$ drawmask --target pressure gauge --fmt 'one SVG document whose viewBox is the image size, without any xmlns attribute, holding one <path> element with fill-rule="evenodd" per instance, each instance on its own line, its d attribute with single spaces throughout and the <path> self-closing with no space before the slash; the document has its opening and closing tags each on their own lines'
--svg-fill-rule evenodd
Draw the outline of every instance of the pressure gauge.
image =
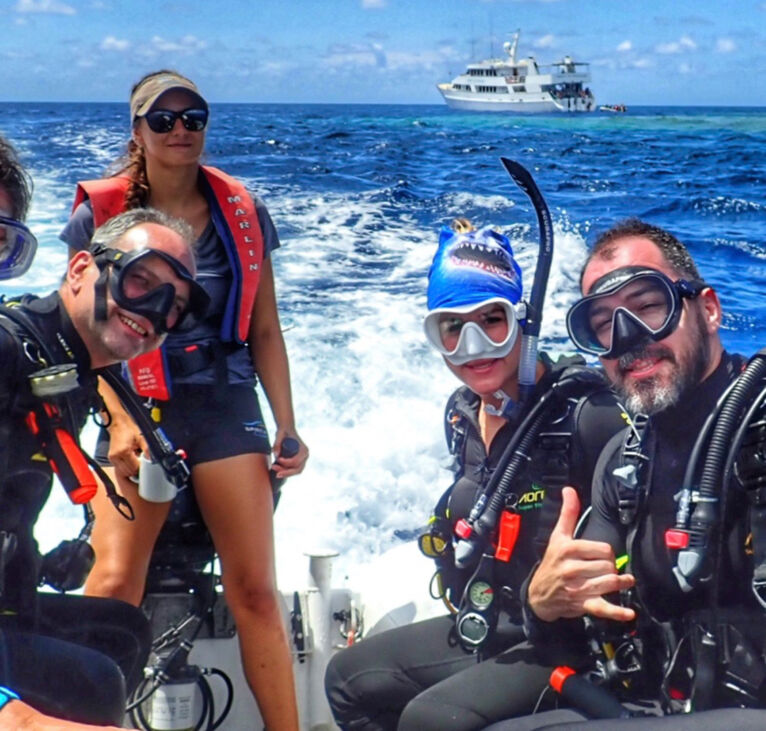
<svg viewBox="0 0 766 731">
<path fill-rule="evenodd" d="M 476 580 L 470 585 L 468 597 L 470 602 L 476 609 L 483 610 L 487 608 L 492 602 L 494 598 L 494 591 L 490 584 L 482 580 Z"/>
</svg>

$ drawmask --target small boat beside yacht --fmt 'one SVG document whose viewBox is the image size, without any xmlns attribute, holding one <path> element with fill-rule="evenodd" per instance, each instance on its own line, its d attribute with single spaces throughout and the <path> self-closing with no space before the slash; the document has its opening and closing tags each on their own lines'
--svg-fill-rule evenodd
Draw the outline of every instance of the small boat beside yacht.
<svg viewBox="0 0 766 731">
<path fill-rule="evenodd" d="M 596 109 L 595 97 L 588 86 L 591 80 L 588 63 L 576 62 L 569 56 L 565 56 L 559 61 L 545 65 L 539 64 L 533 56 L 517 60 L 517 51 L 520 31 L 516 31 L 512 40 L 503 45 L 505 56 L 469 64 L 465 72 L 454 78 L 451 82 L 438 84 L 437 88 L 450 108 L 465 111 L 527 113 L 566 112 L 590 112 Z"/>
</svg>

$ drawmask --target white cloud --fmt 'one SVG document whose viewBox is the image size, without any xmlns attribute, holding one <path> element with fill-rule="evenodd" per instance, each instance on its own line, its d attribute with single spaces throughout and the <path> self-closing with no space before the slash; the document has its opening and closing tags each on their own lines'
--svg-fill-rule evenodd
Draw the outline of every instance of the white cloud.
<svg viewBox="0 0 766 731">
<path fill-rule="evenodd" d="M 679 73 L 684 74 L 688 74 L 693 73 L 694 70 L 692 65 L 686 62 L 682 62 L 678 67 Z"/>
<path fill-rule="evenodd" d="M 696 50 L 697 44 L 688 36 L 683 36 L 677 41 L 658 44 L 655 48 L 655 52 L 662 54 L 675 54 L 680 53 L 685 50 Z"/>
<path fill-rule="evenodd" d="M 616 50 L 619 52 L 626 52 L 632 50 L 633 46 L 631 40 L 625 40 L 617 46 Z"/>
<path fill-rule="evenodd" d="M 368 44 L 364 45 L 352 44 L 333 44 L 321 61 L 323 67 L 338 69 L 351 68 L 355 66 L 370 67 L 385 67 L 387 63 L 386 54 L 378 44 Z"/>
<path fill-rule="evenodd" d="M 387 0 L 361 0 L 361 5 L 363 9 L 377 9 L 386 7 L 387 3 Z"/>
<path fill-rule="evenodd" d="M 688 36 L 682 36 L 679 42 L 682 48 L 689 50 L 696 50 L 697 46 L 696 42 Z"/>
<path fill-rule="evenodd" d="M 553 34 L 548 34 L 536 40 L 533 44 L 534 47 L 538 49 L 543 49 L 550 48 L 555 44 L 555 38 Z"/>
<path fill-rule="evenodd" d="M 459 61 L 464 60 L 461 55 L 450 46 L 444 46 L 436 50 L 406 51 L 397 50 L 387 51 L 379 44 L 332 44 L 321 59 L 321 65 L 326 72 L 349 72 L 356 73 L 360 67 L 385 73 L 403 72 L 431 76 L 443 74 L 445 62 Z"/>
<path fill-rule="evenodd" d="M 719 38 L 716 42 L 715 50 L 719 53 L 729 53 L 734 52 L 737 48 L 736 44 L 732 39 L 728 38 Z"/>
<path fill-rule="evenodd" d="M 128 40 L 120 39 L 116 38 L 115 36 L 109 35 L 102 40 L 100 44 L 100 49 L 106 51 L 111 51 L 122 52 L 128 50 L 131 44 Z"/>
<path fill-rule="evenodd" d="M 15 10 L 21 13 L 43 13 L 69 15 L 77 14 L 74 8 L 58 0 L 18 0 Z"/>
<path fill-rule="evenodd" d="M 207 43 L 193 35 L 187 35 L 176 41 L 165 39 L 159 36 L 153 36 L 150 42 L 152 50 L 163 52 L 192 53 L 206 48 Z"/>
<path fill-rule="evenodd" d="M 632 62 L 628 67 L 640 69 L 650 68 L 654 66 L 654 62 L 650 59 L 646 58 L 641 58 Z"/>
</svg>

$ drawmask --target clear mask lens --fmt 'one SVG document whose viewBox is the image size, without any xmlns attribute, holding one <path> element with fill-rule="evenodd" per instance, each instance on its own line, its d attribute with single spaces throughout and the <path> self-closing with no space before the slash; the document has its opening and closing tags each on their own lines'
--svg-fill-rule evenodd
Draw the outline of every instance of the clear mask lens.
<svg viewBox="0 0 766 731">
<path fill-rule="evenodd" d="M 625 268 L 626 276 L 620 278 L 620 270 L 605 276 L 615 276 L 616 282 L 596 293 L 585 297 L 574 305 L 567 314 L 567 325 L 571 339 L 579 349 L 606 358 L 614 358 L 628 351 L 642 340 L 650 339 L 656 341 L 668 336 L 676 327 L 680 318 L 682 297 L 696 297 L 705 285 L 701 282 L 672 281 L 660 271 L 644 270 L 629 277 L 631 269 Z"/>
<path fill-rule="evenodd" d="M 509 353 L 514 344 L 518 329 L 517 319 L 512 304 L 506 300 L 499 298 L 464 308 L 464 311 L 454 310 L 435 310 L 428 314 L 424 323 L 425 331 L 430 343 L 453 364 L 460 365 L 475 360 L 501 358 Z"/>
</svg>

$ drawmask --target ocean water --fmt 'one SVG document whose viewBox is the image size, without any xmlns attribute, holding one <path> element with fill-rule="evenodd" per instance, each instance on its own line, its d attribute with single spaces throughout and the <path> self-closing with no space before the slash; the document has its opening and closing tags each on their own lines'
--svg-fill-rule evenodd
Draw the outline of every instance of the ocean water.
<svg viewBox="0 0 766 731">
<path fill-rule="evenodd" d="M 276 518 L 278 574 L 284 590 L 304 583 L 304 551 L 321 548 L 339 551 L 335 577 L 364 571 L 379 554 L 410 539 L 449 482 L 442 426 L 443 403 L 457 383 L 425 342 L 420 328 L 425 309 L 426 272 L 437 243 L 438 228 L 458 215 L 499 227 L 511 237 L 529 287 L 538 246 L 534 211 L 497 161 L 504 154 L 530 168 L 548 202 L 554 223 L 555 251 L 543 321 L 542 346 L 559 353 L 568 349 L 563 315 L 576 296 L 580 265 L 595 234 L 625 216 L 639 216 L 671 230 L 689 246 L 704 276 L 717 287 L 725 310 L 723 338 L 728 349 L 749 354 L 766 344 L 766 195 L 766 109 L 690 108 L 639 108 L 622 115 L 512 117 L 451 112 L 440 106 L 213 105 L 207 143 L 207 160 L 241 179 L 267 202 L 284 244 L 274 257 L 279 302 L 291 366 L 298 429 L 312 451 L 305 473 L 287 482 Z M 41 242 L 37 260 L 24 279 L 2 285 L 1 292 L 44 292 L 55 288 L 65 267 L 66 250 L 56 237 L 67 218 L 76 180 L 98 176 L 122 152 L 129 132 L 126 104 L 4 104 L 0 109 L 0 130 L 18 146 L 36 181 L 35 196 L 29 222 Z M 56 490 L 37 529 L 44 548 L 76 533 L 82 518 Z"/>
</svg>

